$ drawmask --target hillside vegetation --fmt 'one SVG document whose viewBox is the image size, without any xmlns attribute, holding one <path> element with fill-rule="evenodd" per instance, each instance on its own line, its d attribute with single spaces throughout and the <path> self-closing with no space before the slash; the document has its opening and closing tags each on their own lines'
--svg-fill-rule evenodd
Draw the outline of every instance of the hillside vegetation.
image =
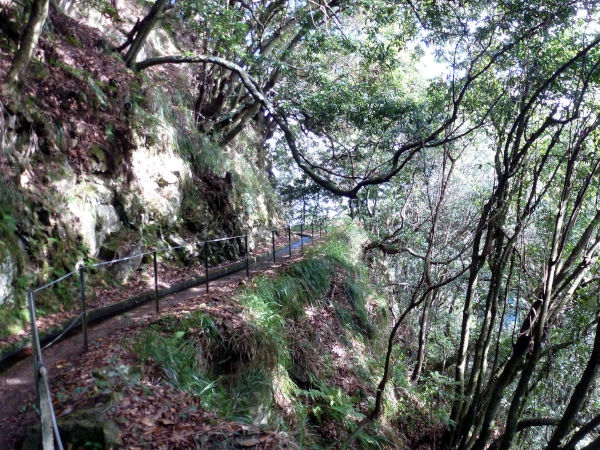
<svg viewBox="0 0 600 450">
<path fill-rule="evenodd" d="M 364 232 L 353 226 L 335 231 L 325 242 L 310 248 L 303 259 L 294 261 L 274 273 L 254 278 L 252 283 L 233 292 L 221 291 L 187 302 L 149 322 L 134 324 L 117 336 L 99 344 L 84 360 L 62 363 L 56 383 L 58 402 L 59 426 L 64 430 L 63 439 L 75 445 L 90 445 L 93 440 L 101 445 L 138 446 L 224 448 L 257 446 L 264 448 L 328 447 L 332 442 L 340 442 L 352 431 L 373 405 L 376 382 L 381 373 L 389 315 L 388 306 L 376 288 L 370 284 L 360 261 Z M 388 408 L 381 424 L 366 430 L 357 437 L 361 447 L 421 446 L 429 444 L 442 429 L 440 419 L 433 410 L 426 411 L 423 405 L 438 403 L 434 392 L 415 389 L 406 384 L 404 369 L 400 367 L 395 371 L 386 400 Z"/>
<path fill-rule="evenodd" d="M 399 448 L 588 450 L 600 448 L 600 304 L 598 300 L 600 241 L 600 4 L 587 0 L 344 1 L 340 0 L 83 0 L 0 0 L 0 353 L 28 339 L 25 291 L 83 266 L 89 279 L 83 291 L 94 307 L 153 285 L 150 255 L 116 268 L 93 268 L 93 263 L 160 247 L 178 246 L 158 254 L 161 282 L 168 285 L 221 263 L 246 257 L 245 238 L 207 248 L 206 238 L 248 234 L 250 250 L 265 249 L 289 221 L 305 233 L 324 222 L 339 230 L 301 260 L 235 291 L 181 309 L 123 331 L 114 362 L 99 357 L 75 372 L 87 387 L 84 396 L 57 379 L 62 414 L 103 404 L 107 426 L 121 431 L 121 445 L 162 446 Z M 45 330 L 78 317 L 76 274 L 66 282 L 36 293 L 39 324 Z M 174 399 L 168 410 L 159 405 L 160 396 Z"/>
<path fill-rule="evenodd" d="M 169 70 L 137 75 L 131 73 L 115 55 L 103 50 L 102 43 L 109 35 L 117 33 L 122 20 L 111 21 L 91 4 L 82 3 L 69 10 L 75 18 L 85 14 L 100 21 L 102 31 L 56 12 L 51 12 L 48 32 L 43 35 L 17 103 L 5 96 L 0 105 L 0 138 L 2 145 L 0 170 L 0 339 L 19 331 L 28 318 L 25 301 L 26 290 L 74 270 L 76 263 L 120 258 L 154 248 L 250 232 L 250 249 L 270 238 L 269 228 L 282 224 L 280 211 L 264 166 L 256 163 L 256 140 L 250 132 L 226 147 L 214 143 L 194 126 L 192 85 L 186 70 Z M 77 291 L 74 285 L 38 298 L 41 315 L 68 310 Z M 133 277 L 142 260 L 134 260 L 134 264 L 116 272 L 103 271 L 91 280 L 99 286 Z M 175 46 L 167 31 L 158 30 L 149 42 L 148 50 L 164 51 Z M 3 26 L 17 28 L 24 15 L 11 4 L 2 4 Z M 166 255 L 166 264 L 199 264 L 201 249 L 186 254 Z M 14 42 L 4 35 L 2 69 L 7 69 Z M 211 264 L 225 257 L 240 255 L 241 249 L 229 247 L 223 255 L 211 253 Z M 131 14 L 143 14 L 144 8 L 133 3 L 123 8 Z"/>
</svg>

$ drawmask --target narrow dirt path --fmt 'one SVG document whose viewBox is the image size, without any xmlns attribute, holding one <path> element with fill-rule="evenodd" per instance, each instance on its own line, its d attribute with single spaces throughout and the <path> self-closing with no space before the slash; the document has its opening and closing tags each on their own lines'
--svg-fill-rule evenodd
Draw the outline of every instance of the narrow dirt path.
<svg viewBox="0 0 600 450">
<path fill-rule="evenodd" d="M 33 406 L 35 399 L 35 384 L 32 356 L 20 361 L 0 374 L 0 437 L 0 450 L 12 449 L 24 433 L 24 419 L 28 410 Z M 117 316 L 91 326 L 88 330 L 90 346 L 98 339 L 108 337 L 128 323 L 156 316 L 154 302 L 149 302 Z M 59 361 L 73 359 L 83 354 L 82 334 L 78 333 L 58 342 L 43 352 L 44 365 L 48 368 L 51 377 L 54 368 Z M 206 286 L 203 284 L 160 299 L 160 314 L 167 313 L 175 305 L 196 299 L 200 301 L 211 293 L 206 294 Z M 276 252 L 276 264 L 270 260 L 262 261 L 250 268 L 250 277 L 273 270 L 290 260 L 287 248 Z M 228 288 L 233 289 L 247 282 L 245 270 L 227 276 L 210 282 L 210 289 Z M 292 259 L 297 258 L 301 251 L 300 240 L 292 245 Z M 312 245 L 307 238 L 305 238 L 304 245 Z"/>
</svg>

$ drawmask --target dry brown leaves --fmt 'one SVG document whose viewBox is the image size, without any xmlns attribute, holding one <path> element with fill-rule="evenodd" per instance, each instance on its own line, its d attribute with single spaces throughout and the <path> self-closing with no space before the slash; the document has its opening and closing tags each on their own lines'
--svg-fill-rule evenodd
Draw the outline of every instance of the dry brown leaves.
<svg viewBox="0 0 600 450">
<path fill-rule="evenodd" d="M 133 323 L 109 337 L 96 341 L 88 353 L 75 360 L 58 362 L 53 380 L 55 405 L 58 416 L 66 415 L 73 411 L 89 408 L 102 407 L 106 410 L 106 417 L 119 424 L 123 446 L 129 448 L 254 448 L 258 449 L 295 448 L 284 435 L 242 423 L 220 420 L 212 413 L 203 409 L 200 404 L 200 399 L 186 392 L 180 391 L 165 382 L 159 369 L 151 364 L 144 366 L 142 378 L 137 382 L 128 381 L 126 377 L 112 376 L 110 386 L 103 389 L 98 387 L 97 380 L 102 378 L 101 372 L 115 374 L 119 368 L 140 363 L 132 352 L 131 338 L 137 330 L 157 320 L 151 317 Z M 235 286 L 220 286 L 209 296 L 205 296 L 187 301 L 170 310 L 169 314 L 182 318 L 193 311 L 202 310 L 208 312 L 223 333 L 241 332 L 244 328 L 240 318 L 240 307 L 232 299 L 232 292 Z"/>
<path fill-rule="evenodd" d="M 123 445 L 128 448 L 138 448 L 149 447 L 162 449 L 179 448 L 256 448 L 266 449 L 285 448 L 288 447 L 283 438 L 274 432 L 264 430 L 255 426 L 229 421 L 218 420 L 213 413 L 203 410 L 198 398 L 177 390 L 166 384 L 147 384 L 143 386 L 129 387 L 119 404 L 109 410 L 108 417 L 120 424 Z"/>
<path fill-rule="evenodd" d="M 88 298 L 86 303 L 88 310 L 107 306 L 130 298 L 153 289 L 154 285 L 154 277 L 152 265 L 147 263 L 140 266 L 122 285 L 114 286 L 94 286 L 92 295 Z M 201 261 L 195 266 L 190 265 L 185 267 L 174 265 L 166 261 L 161 261 L 158 265 L 158 283 L 160 289 L 168 288 L 176 284 L 196 278 L 203 277 L 205 273 L 203 264 Z M 75 302 L 72 309 L 66 310 L 64 305 L 60 305 L 60 311 L 42 316 L 38 316 L 36 322 L 38 329 L 41 334 L 51 329 L 65 326 L 79 315 L 80 311 L 79 303 Z M 31 332 L 26 328 L 17 333 L 0 339 L 0 351 L 28 337 Z M 225 261 L 220 264 L 209 267 L 210 272 L 220 270 L 244 260 L 245 256 L 232 261 Z M 271 244 L 261 244 L 251 254 L 252 256 L 267 255 L 271 250 Z M 276 239 L 276 247 L 283 247 L 287 242 L 287 237 L 282 235 Z M 283 264 L 290 264 L 287 260 Z"/>
<path fill-rule="evenodd" d="M 308 358 L 307 364 L 309 368 L 317 368 L 322 367 L 322 358 L 326 355 L 330 358 L 335 369 L 335 375 L 327 381 L 341 389 L 345 393 L 353 397 L 357 392 L 368 393 L 373 393 L 373 386 L 368 385 L 354 374 L 354 368 L 361 364 L 356 359 L 356 349 L 340 338 L 348 334 L 342 321 L 335 311 L 334 304 L 350 310 L 348 302 L 344 295 L 343 280 L 346 274 L 340 270 L 337 274 L 328 296 L 331 300 L 329 304 L 308 308 L 306 319 L 293 324 L 293 334 L 296 338 L 294 352 L 302 352 L 302 348 L 319 348 L 319 354 L 312 353 L 308 356 L 304 351 L 301 357 Z M 365 413 L 366 403 L 361 402 L 361 412 Z"/>
</svg>

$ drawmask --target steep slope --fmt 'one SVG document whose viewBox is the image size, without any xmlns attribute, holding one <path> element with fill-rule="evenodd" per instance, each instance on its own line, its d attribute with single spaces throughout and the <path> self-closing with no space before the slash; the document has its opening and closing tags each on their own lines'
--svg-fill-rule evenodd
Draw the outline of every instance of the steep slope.
<svg viewBox="0 0 600 450">
<path fill-rule="evenodd" d="M 328 242 L 309 251 L 303 260 L 297 259 L 276 272 L 255 278 L 251 284 L 234 292 L 218 289 L 209 296 L 192 299 L 165 313 L 157 320 L 142 321 L 124 329 L 78 360 L 59 364 L 59 375 L 53 382 L 60 424 L 65 442 L 83 446 L 86 439 L 106 446 L 111 438 L 128 447 L 143 444 L 167 448 L 197 446 L 208 448 L 258 446 L 262 448 L 276 448 L 323 444 L 342 439 L 366 410 L 373 395 L 373 378 L 378 372 L 376 351 L 381 342 L 377 328 L 386 323 L 386 309 L 370 289 L 356 258 L 359 253 L 360 232 L 337 232 Z M 386 441 L 372 431 L 361 436 L 363 445 Z"/>
<path fill-rule="evenodd" d="M 133 74 L 108 47 L 122 37 L 121 29 L 144 14 L 144 8 L 134 2 L 120 3 L 119 14 L 106 9 L 106 4 L 66 3 L 61 5 L 71 17 L 52 12 L 19 102 L 0 99 L 0 276 L 0 338 L 19 331 L 27 320 L 24 297 L 27 288 L 70 272 L 78 261 L 122 257 L 154 246 L 180 244 L 183 239 L 202 239 L 250 232 L 250 249 L 270 236 L 264 230 L 281 222 L 278 206 L 264 168 L 254 163 L 259 157 L 253 152 L 251 127 L 227 148 L 218 147 L 196 129 L 192 116 L 194 88 L 186 68 L 157 69 L 142 75 Z M 73 293 L 67 289 L 39 298 L 40 313 L 60 311 L 71 306 Z M 157 29 L 150 37 L 144 51 L 156 54 L 178 48 L 165 30 Z M 15 44 L 9 33 L 2 33 L 0 49 L 0 78 L 6 73 Z M 18 27 L 21 17 L 13 5 L 3 3 L 0 8 L 4 31 Z M 122 273 L 101 272 L 90 282 L 98 284 L 112 278 L 122 279 L 136 275 L 134 265 Z M 210 255 L 213 261 L 239 254 L 240 248 L 232 247 Z M 200 256 L 196 251 L 182 256 L 188 262 Z"/>
<path fill-rule="evenodd" d="M 249 285 L 217 289 L 209 295 L 194 298 L 162 314 L 159 320 L 153 317 L 129 325 L 107 340 L 97 343 L 86 357 L 60 363 L 57 376 L 52 382 L 62 435 L 66 443 L 91 447 L 112 446 L 166 448 L 286 448 L 339 446 L 373 405 L 389 323 L 388 306 L 369 282 L 359 258 L 364 235 L 358 228 L 337 231 L 322 244 L 308 250 L 303 260 L 296 258 L 275 272 L 254 278 Z M 429 448 L 439 429 L 438 419 L 425 409 L 425 403 L 434 393 L 417 392 L 405 383 L 405 371 L 399 369 L 391 381 L 386 396 L 387 411 L 380 421 L 360 434 L 353 448 Z"/>
</svg>

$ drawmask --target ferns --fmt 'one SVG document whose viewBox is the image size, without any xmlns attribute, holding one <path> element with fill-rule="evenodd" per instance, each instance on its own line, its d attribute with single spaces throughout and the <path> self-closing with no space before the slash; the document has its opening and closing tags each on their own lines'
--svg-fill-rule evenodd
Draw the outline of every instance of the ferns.
<svg viewBox="0 0 600 450">
<path fill-rule="evenodd" d="M 268 418 L 273 427 L 294 430 L 299 443 L 313 448 L 330 440 L 326 430 L 349 432 L 364 417 L 358 406 L 370 401 L 364 386 L 372 385 L 376 358 L 372 357 L 373 331 L 366 305 L 369 287 L 363 271 L 356 266 L 356 254 L 343 231 L 332 235 L 325 244 L 308 250 L 305 259 L 292 265 L 276 276 L 265 276 L 254 279 L 253 284 L 238 293 L 237 300 L 244 310 L 234 328 L 222 327 L 220 315 L 212 317 L 199 311 L 185 318 L 165 317 L 152 329 L 139 335 L 138 352 L 144 362 L 155 361 L 171 383 L 199 395 L 204 407 L 216 411 L 222 418 L 258 422 Z M 370 429 L 359 436 L 362 447 L 379 448 L 384 441 Z M 345 379 L 340 377 L 340 369 L 352 380 L 356 389 L 350 392 L 342 387 Z M 325 341 L 349 355 L 341 361 Z M 319 322 L 310 322 L 316 316 L 320 317 Z"/>
</svg>

